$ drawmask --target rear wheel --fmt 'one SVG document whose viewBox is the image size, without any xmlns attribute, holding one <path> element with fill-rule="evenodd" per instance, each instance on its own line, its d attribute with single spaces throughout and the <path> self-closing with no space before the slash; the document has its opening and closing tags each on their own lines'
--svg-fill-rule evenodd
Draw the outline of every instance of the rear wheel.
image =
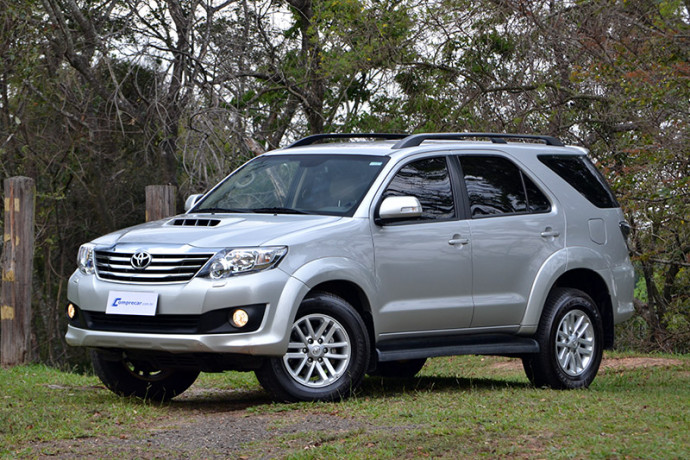
<svg viewBox="0 0 690 460">
<path fill-rule="evenodd" d="M 171 369 L 158 369 L 143 361 L 131 360 L 125 357 L 114 360 L 112 356 L 93 350 L 91 354 L 94 370 L 96 374 L 108 389 L 121 396 L 134 396 L 147 400 L 164 401 L 169 400 L 182 393 L 191 386 L 199 375 L 199 371 Z"/>
<path fill-rule="evenodd" d="M 593 300 L 585 293 L 576 289 L 553 289 L 547 300 L 536 338 L 540 346 L 540 353 L 523 357 L 523 366 L 530 381 L 537 386 L 546 386 L 558 389 L 587 388 L 595 378 L 602 358 L 603 332 L 601 316 Z"/>
<path fill-rule="evenodd" d="M 369 342 L 365 326 L 361 318 L 351 305 L 341 298 L 327 293 L 319 293 L 309 297 L 303 301 L 291 330 L 290 339 L 287 352 L 284 356 L 267 359 L 256 374 L 261 385 L 278 399 L 285 401 L 329 401 L 348 397 L 361 382 L 368 364 L 369 350 Z"/>
<path fill-rule="evenodd" d="M 382 362 L 378 363 L 376 369 L 369 375 L 389 378 L 410 378 L 415 376 L 423 367 L 426 361 L 426 357 L 419 359 L 414 359 L 394 361 Z"/>
</svg>

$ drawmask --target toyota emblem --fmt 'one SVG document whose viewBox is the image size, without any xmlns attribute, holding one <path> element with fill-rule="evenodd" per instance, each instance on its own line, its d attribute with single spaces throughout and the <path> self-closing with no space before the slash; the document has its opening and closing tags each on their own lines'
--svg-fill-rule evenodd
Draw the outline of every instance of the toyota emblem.
<svg viewBox="0 0 690 460">
<path fill-rule="evenodd" d="M 144 251 L 138 251 L 131 257 L 130 262 L 133 268 L 140 270 L 147 268 L 151 264 L 152 260 L 152 256 L 148 252 Z"/>
</svg>

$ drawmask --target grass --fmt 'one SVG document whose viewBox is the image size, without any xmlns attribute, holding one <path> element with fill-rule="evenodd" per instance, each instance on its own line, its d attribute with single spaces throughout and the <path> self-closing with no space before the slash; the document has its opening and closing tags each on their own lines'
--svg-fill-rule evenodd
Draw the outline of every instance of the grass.
<svg viewBox="0 0 690 460">
<path fill-rule="evenodd" d="M 0 441 L 0 454 L 8 455 L 22 451 L 17 448 L 31 441 L 49 441 L 78 438 L 102 434 L 107 436 L 120 435 L 133 426 L 141 423 L 150 418 L 163 415 L 167 409 L 126 399 L 114 398 L 101 388 L 97 378 L 62 372 L 43 366 L 35 365 L 0 369 Z"/>
<path fill-rule="evenodd" d="M 219 411 L 239 411 L 246 417 L 265 417 L 271 421 L 274 436 L 245 445 L 237 456 L 255 457 L 324 458 L 476 457 L 545 458 L 684 458 L 690 457 L 690 357 L 664 356 L 673 359 L 660 366 L 603 369 L 588 391 L 557 391 L 530 387 L 521 369 L 502 358 L 468 356 L 430 359 L 418 378 L 406 380 L 367 379 L 356 396 L 342 403 L 277 404 L 269 402 L 251 373 L 203 374 L 193 388 L 203 391 L 197 396 L 163 405 L 150 404 L 112 395 L 94 378 L 59 372 L 39 365 L 0 370 L 0 454 L 7 456 L 35 456 L 52 443 L 83 437 L 120 437 L 187 416 L 203 417 Z M 324 424 L 314 423 L 311 431 L 283 432 L 278 429 L 299 420 L 326 420 Z M 327 421 L 336 418 L 347 422 L 345 429 L 329 429 Z M 608 355 L 615 358 L 628 358 L 632 355 Z"/>
</svg>

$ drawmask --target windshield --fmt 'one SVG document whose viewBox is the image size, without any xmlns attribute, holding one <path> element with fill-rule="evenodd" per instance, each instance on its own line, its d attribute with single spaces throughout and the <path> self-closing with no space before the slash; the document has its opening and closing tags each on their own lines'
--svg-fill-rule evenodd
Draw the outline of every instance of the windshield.
<svg viewBox="0 0 690 460">
<path fill-rule="evenodd" d="M 369 188 L 384 165 L 388 161 L 388 157 L 353 155 L 272 155 L 257 158 L 251 161 L 231 175 L 197 205 L 191 212 L 245 212 L 291 214 L 318 214 L 342 216 L 352 216 Z"/>
</svg>

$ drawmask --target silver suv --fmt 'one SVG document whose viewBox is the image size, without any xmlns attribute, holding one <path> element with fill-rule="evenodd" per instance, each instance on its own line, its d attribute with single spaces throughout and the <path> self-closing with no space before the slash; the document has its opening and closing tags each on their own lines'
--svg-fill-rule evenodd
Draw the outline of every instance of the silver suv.
<svg viewBox="0 0 690 460">
<path fill-rule="evenodd" d="M 119 394 L 162 400 L 183 393 L 201 372 L 254 371 L 260 383 L 279 400 L 332 400 L 349 396 L 367 374 L 405 378 L 415 375 L 429 357 L 466 354 L 504 355 L 521 358 L 528 378 L 538 387 L 585 388 L 595 379 L 604 349 L 613 346 L 614 325 L 632 316 L 634 276 L 626 244 L 628 227 L 616 199 L 582 148 L 565 146 L 554 137 L 479 133 L 315 135 L 251 160 L 205 194 L 189 197 L 185 214 L 114 232 L 80 247 L 77 269 L 69 281 L 67 343 L 91 348 L 94 370 L 107 387 Z"/>
</svg>

